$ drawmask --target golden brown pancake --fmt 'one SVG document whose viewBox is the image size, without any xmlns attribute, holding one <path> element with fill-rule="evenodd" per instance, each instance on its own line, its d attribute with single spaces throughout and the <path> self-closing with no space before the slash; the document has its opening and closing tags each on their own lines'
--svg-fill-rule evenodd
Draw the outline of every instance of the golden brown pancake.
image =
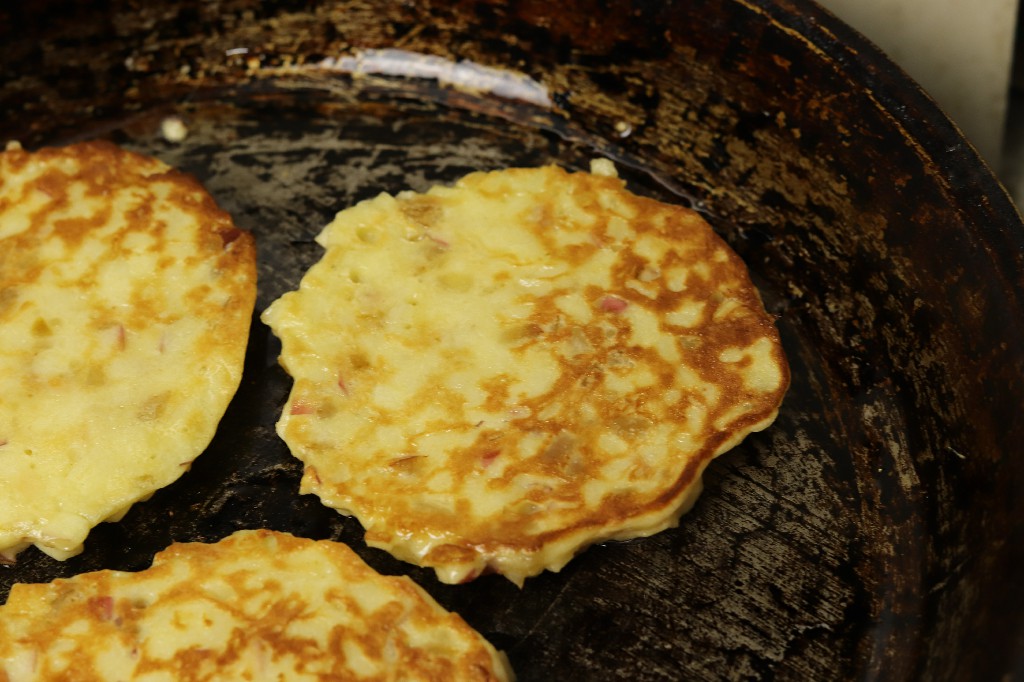
<svg viewBox="0 0 1024 682">
<path fill-rule="evenodd" d="M 0 559 L 8 561 L 30 544 L 60 560 L 80 552 L 88 532 L 98 523 L 119 518 L 133 504 L 179 478 L 206 447 L 239 384 L 255 298 L 255 253 L 252 235 L 237 229 L 198 182 L 158 161 L 100 141 L 28 152 L 15 145 L 0 154 L 0 395 Z"/>
<path fill-rule="evenodd" d="M 778 333 L 740 259 L 695 211 L 630 194 L 609 162 L 596 162 L 593 173 L 571 173 L 554 166 L 470 174 L 451 187 L 376 197 L 342 212 L 317 238 L 326 251 L 296 290 L 281 297 L 262 315 L 283 343 L 281 362 L 295 382 L 277 429 L 306 470 L 300 488 L 364 524 L 367 542 L 414 564 L 433 567 L 443 582 L 462 582 L 496 570 L 518 584 L 545 569 L 558 570 L 589 543 L 649 535 L 674 525 L 700 493 L 701 474 L 708 462 L 774 420 L 790 379 Z"/>
<path fill-rule="evenodd" d="M 407 577 L 382 577 L 342 543 L 308 540 L 264 530 L 239 532 L 215 544 L 179 543 L 156 555 L 152 567 L 140 572 L 98 571 L 46 584 L 15 584 L 6 605 L 0 608 L 0 680 L 6 682 L 64 680 L 105 682 L 134 680 L 188 682 L 216 680 L 325 680 L 473 682 L 512 680 L 507 659 L 455 614 L 446 611 Z"/>
</svg>

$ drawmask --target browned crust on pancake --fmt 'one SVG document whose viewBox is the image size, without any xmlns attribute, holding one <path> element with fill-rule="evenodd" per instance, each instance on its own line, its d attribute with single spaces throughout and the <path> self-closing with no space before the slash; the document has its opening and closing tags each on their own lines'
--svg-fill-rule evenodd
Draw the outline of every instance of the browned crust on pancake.
<svg viewBox="0 0 1024 682">
<path fill-rule="evenodd" d="M 444 610 L 409 578 L 379 575 L 342 542 L 310 540 L 268 530 L 241 531 L 215 544 L 179 543 L 155 555 L 152 567 L 140 572 L 99 571 L 45 584 L 15 584 L 6 610 L 10 620 L 0 626 L 0 662 L 18 652 L 54 652 L 55 641 L 72 647 L 74 679 L 83 682 L 107 682 L 92 656 L 99 650 L 110 649 L 135 656 L 133 678 L 162 673 L 182 682 L 199 682 L 225 678 L 222 669 L 248 661 L 269 671 L 273 665 L 294 665 L 297 679 L 355 679 L 347 666 L 352 645 L 379 662 L 391 655 L 394 659 L 381 675 L 357 678 L 365 681 L 403 679 L 448 682 L 462 680 L 479 682 L 512 679 L 506 660 L 458 615 Z M 197 608 L 230 615 L 232 630 L 224 648 L 187 647 L 160 658 L 146 653 L 162 645 L 151 631 L 158 624 L 170 635 L 187 627 L 180 614 L 195 616 Z M 62 653 L 60 661 L 31 656 L 40 680 L 68 679 L 67 653 Z M 352 586 L 373 584 L 375 609 L 366 608 Z M 434 635 L 417 643 L 401 635 L 407 627 Z M 297 588 L 312 579 L 318 600 L 313 603 Z M 376 604 L 377 591 L 387 594 L 387 604 Z M 345 625 L 347 617 L 359 623 L 357 632 Z M 219 632 L 212 628 L 208 645 L 213 647 Z M 306 566 L 317 573 L 311 577 L 303 573 Z M 17 619 L 17 630 L 6 629 Z M 0 680 L 7 679 L 0 666 Z"/>
<path fill-rule="evenodd" d="M 394 218 L 392 203 L 368 204 L 324 232 L 329 253 L 310 282 L 342 278 L 353 263 L 342 259 L 346 249 L 383 248 L 361 244 L 359 233 L 376 219 L 399 225 L 403 217 L 417 227 L 418 235 L 394 227 L 394 245 L 414 254 L 400 263 L 415 268 L 411 280 L 426 279 L 449 258 L 488 258 L 501 263 L 476 286 L 515 289 L 519 262 L 511 253 L 459 251 L 461 243 L 489 242 L 481 233 L 501 235 L 505 219 L 541 243 L 525 265 L 565 265 L 565 273 L 508 301 L 532 311 L 501 330 L 515 364 L 532 350 L 543 349 L 556 357 L 557 378 L 538 395 L 514 395 L 515 371 L 498 369 L 480 386 L 485 396 L 479 410 L 495 418 L 467 419 L 464 390 L 446 387 L 445 374 L 463 368 L 462 348 L 442 341 L 459 333 L 443 321 L 398 329 L 402 343 L 443 359 L 440 372 L 416 382 L 402 409 L 380 408 L 372 396 L 372 386 L 396 376 L 394 367 L 368 361 L 350 348 L 363 342 L 339 326 L 337 348 L 318 349 L 301 333 L 283 327 L 286 369 L 300 371 L 280 430 L 297 456 L 307 463 L 303 489 L 320 494 L 326 504 L 357 516 L 367 529 L 366 541 L 417 564 L 439 568 L 476 565 L 467 578 L 487 568 L 515 575 L 510 556 L 538 555 L 557 545 L 550 569 L 590 543 L 653 533 L 674 524 L 699 493 L 699 477 L 710 460 L 774 419 L 789 384 L 789 370 L 773 318 L 766 312 L 743 262 L 695 211 L 631 194 L 620 179 L 548 167 L 472 174 L 451 188 L 436 188 L 425 194 L 401 194 L 393 201 L 402 218 Z M 351 296 L 363 307 L 344 306 L 363 337 L 387 339 L 389 295 L 399 295 L 367 276 Z M 398 448 L 377 447 L 374 458 L 355 460 L 347 452 L 375 440 L 374 429 L 402 428 L 421 405 L 436 405 L 437 421 L 420 420 Z M 477 515 L 466 490 L 478 491 L 482 480 L 490 493 L 523 488 L 522 495 L 488 516 Z M 448 222 L 463 189 L 495 200 L 472 225 Z M 461 444 L 442 453 L 420 454 L 418 438 L 435 433 L 459 434 Z M 425 485 L 441 469 L 452 479 L 450 504 L 432 504 Z M 338 383 L 314 381 L 303 373 L 302 357 L 316 358 L 315 367 L 337 367 Z M 353 433 L 331 432 L 335 414 L 355 411 L 368 424 Z M 487 305 L 470 290 L 464 298 L 445 303 L 471 309 Z M 584 502 L 587 482 L 604 482 L 599 503 Z M 576 275 L 613 262 L 607 280 Z M 600 441 L 609 435 L 626 444 L 626 452 L 616 455 Z M 750 383 L 743 373 L 756 364 L 771 378 Z M 566 296 L 582 302 L 588 313 L 577 316 L 566 310 Z M 606 473 L 625 459 L 630 468 L 619 479 L 609 480 Z M 653 339 L 636 332 L 654 319 L 658 330 Z M 480 309 L 480 316 L 501 318 L 502 310 Z M 357 230 L 352 243 L 334 229 Z M 635 454 L 642 446 L 658 453 L 645 459 Z M 702 411 L 696 428 L 690 410 Z M 309 296 L 325 293 L 311 283 Z"/>
<path fill-rule="evenodd" d="M 6 174 L 20 172 L 28 164 L 44 165 L 46 169 L 33 183 L 27 183 L 21 195 L 5 197 L 0 193 L 0 212 L 10 205 L 22 202 L 34 191 L 43 192 L 49 200 L 32 215 L 29 228 L 4 240 L 4 248 L 0 249 L 0 277 L 6 289 L 36 280 L 46 263 L 26 259 L 26 253 L 36 254 L 35 246 L 41 239 L 60 238 L 71 248 L 93 229 L 106 225 L 111 216 L 111 206 L 90 216 L 55 221 L 52 235 L 41 228 L 76 200 L 68 194 L 70 187 L 85 187 L 85 197 L 102 199 L 104 195 L 119 188 L 140 188 L 149 182 L 167 180 L 172 190 L 166 200 L 192 212 L 207 229 L 201 233 L 197 254 L 218 253 L 217 264 L 221 270 L 243 273 L 250 283 L 256 279 L 255 242 L 251 233 L 237 228 L 228 214 L 217 206 L 213 198 L 193 176 L 171 168 L 157 159 L 125 150 L 107 141 L 94 140 L 61 147 L 45 147 L 33 152 L 16 147 L 0 152 L 0 191 L 4 186 Z M 151 220 L 151 211 L 142 203 L 128 219 L 125 233 L 142 225 L 153 225 L 148 231 L 159 241 L 162 225 Z M 142 305 L 135 307 L 136 318 L 127 322 L 146 321 L 159 312 Z M 119 245 L 113 244 L 109 254 L 110 258 L 117 258 Z M 5 297 L 0 294 L 0 316 L 4 311 Z M 239 290 L 239 297 L 255 300 L 254 293 L 247 297 Z"/>
<path fill-rule="evenodd" d="M 93 141 L 29 152 L 13 144 L 0 153 L 0 326 L 20 330 L 19 343 L 4 358 L 5 366 L 25 360 L 9 377 L 19 390 L 0 397 L 0 406 L 11 405 L 12 420 L 0 420 L 0 456 L 12 477 L 30 478 L 37 464 L 29 458 L 42 454 L 40 474 L 54 477 L 19 509 L 17 500 L 0 521 L 0 553 L 9 558 L 31 543 L 60 559 L 81 550 L 83 526 L 118 518 L 130 505 L 180 477 L 205 446 L 239 382 L 256 293 L 256 253 L 253 235 L 238 228 L 196 179 L 156 159 L 124 150 L 107 141 Z M 108 495 L 97 494 L 83 507 L 84 491 L 68 504 L 53 469 L 70 469 L 96 480 L 113 457 L 126 453 L 139 455 L 106 479 Z M 173 372 L 161 371 L 161 384 L 152 384 L 153 376 L 130 376 L 140 366 L 180 367 L 195 371 L 193 386 L 176 385 Z M 62 411 L 61 405 L 97 407 L 89 416 L 70 409 L 59 430 L 42 427 L 30 409 Z M 138 432 L 141 436 L 116 452 L 102 449 L 109 437 Z M 42 372 L 31 362 L 45 356 Z M 160 416 L 173 413 L 178 426 Z M 114 380 L 107 376 L 112 367 L 120 374 Z M 151 447 L 157 437 L 168 446 Z M 105 408 L 103 423 L 95 418 Z"/>
</svg>

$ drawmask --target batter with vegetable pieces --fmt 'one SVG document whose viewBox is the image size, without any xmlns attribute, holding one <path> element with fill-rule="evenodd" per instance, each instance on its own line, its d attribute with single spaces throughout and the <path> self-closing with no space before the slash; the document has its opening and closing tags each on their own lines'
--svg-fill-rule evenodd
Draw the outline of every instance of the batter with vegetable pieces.
<svg viewBox="0 0 1024 682">
<path fill-rule="evenodd" d="M 209 682 L 220 680 L 269 680 L 293 682 L 332 680 L 435 682 L 501 682 L 515 679 L 506 658 L 456 614 L 450 613 L 408 578 L 379 575 L 342 542 L 304 540 L 285 533 L 244 530 L 213 544 L 181 542 L 157 554 L 150 568 L 138 572 L 98 571 L 48 583 L 14 585 L 7 605 L 0 607 L 0 680 L 6 682 L 74 680 L 78 682 L 144 681 Z"/>
<path fill-rule="evenodd" d="M 281 364 L 295 381 L 277 430 L 305 467 L 300 491 L 317 494 L 324 503 L 362 522 L 368 543 L 416 565 L 432 567 L 443 582 L 460 583 L 486 572 L 499 572 L 517 584 L 544 570 L 558 570 L 592 542 L 647 536 L 674 525 L 695 501 L 707 462 L 774 420 L 789 382 L 788 368 L 772 318 L 766 312 L 742 262 L 695 211 L 630 194 L 610 162 L 601 160 L 587 173 L 548 167 L 473 173 L 449 187 L 375 197 L 344 211 L 317 237 L 326 253 L 305 275 L 297 291 L 284 294 L 262 316 L 282 342 Z"/>
<path fill-rule="evenodd" d="M 134 504 L 178 479 L 209 443 L 239 384 L 256 295 L 255 247 L 251 234 L 238 229 L 197 181 L 157 160 L 98 141 L 28 152 L 15 144 L 0 154 L 0 562 L 14 560 L 15 554 L 32 545 L 60 561 L 80 552 L 89 530 L 102 521 L 118 519 Z"/>
</svg>

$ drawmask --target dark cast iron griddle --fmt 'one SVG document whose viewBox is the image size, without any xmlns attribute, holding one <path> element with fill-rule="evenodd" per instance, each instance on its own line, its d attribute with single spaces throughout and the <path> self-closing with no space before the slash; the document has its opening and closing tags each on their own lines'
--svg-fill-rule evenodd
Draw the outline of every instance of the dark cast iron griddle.
<svg viewBox="0 0 1024 682">
<path fill-rule="evenodd" d="M 702 498 L 679 527 L 651 538 L 590 548 L 560 572 L 530 579 L 522 590 L 496 576 L 453 587 L 364 545 L 359 524 L 296 492 L 301 471 L 272 429 L 291 383 L 275 361 L 280 346 L 255 318 L 242 385 L 209 449 L 182 479 L 91 534 L 83 554 L 62 564 L 29 549 L 13 568 L 0 568 L 0 600 L 15 581 L 41 581 L 102 568 L 139 570 L 172 541 L 214 541 L 240 528 L 270 527 L 304 536 L 344 540 L 383 573 L 406 573 L 508 653 L 520 680 L 993 680 L 1024 675 L 1022 626 L 1024 483 L 1024 228 L 1002 188 L 935 105 L 871 45 L 808 0 L 484 2 L 156 2 L 51 0 L 0 6 L 0 136 L 31 148 L 99 137 L 154 155 L 195 175 L 259 243 L 258 311 L 295 284 L 321 252 L 312 239 L 337 211 L 382 191 L 421 190 L 473 170 L 554 162 L 582 169 L 595 154 L 615 158 L 633 191 L 697 207 L 744 258 L 778 322 L 792 367 L 793 385 L 775 425 L 711 464 Z M 167 116 L 181 117 L 190 134 L 177 144 L 160 135 Z"/>
</svg>

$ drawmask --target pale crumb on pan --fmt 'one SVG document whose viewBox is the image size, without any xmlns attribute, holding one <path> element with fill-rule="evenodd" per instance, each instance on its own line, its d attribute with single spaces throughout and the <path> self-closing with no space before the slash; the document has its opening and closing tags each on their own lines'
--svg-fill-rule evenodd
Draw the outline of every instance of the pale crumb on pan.
<svg viewBox="0 0 1024 682">
<path fill-rule="evenodd" d="M 161 133 L 165 140 L 172 143 L 179 143 L 185 140 L 189 133 L 187 126 L 182 118 L 177 116 L 168 116 L 161 121 Z"/>
<path fill-rule="evenodd" d="M 590 164 L 590 172 L 595 175 L 607 177 L 618 177 L 618 172 L 613 162 L 605 158 L 594 158 Z"/>
</svg>

